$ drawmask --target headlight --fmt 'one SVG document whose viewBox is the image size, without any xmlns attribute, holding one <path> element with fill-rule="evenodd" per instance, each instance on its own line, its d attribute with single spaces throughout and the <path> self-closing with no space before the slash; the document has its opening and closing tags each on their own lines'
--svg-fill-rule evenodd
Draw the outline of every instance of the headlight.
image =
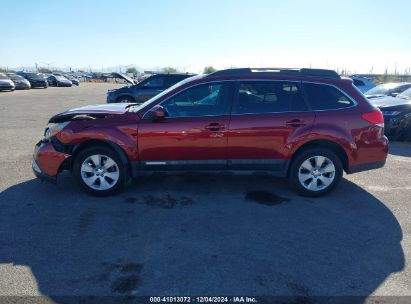
<svg viewBox="0 0 411 304">
<path fill-rule="evenodd" d="M 396 116 L 402 113 L 400 112 L 402 111 L 382 111 L 383 115 L 386 116 Z"/>
<path fill-rule="evenodd" d="M 44 139 L 47 140 L 56 135 L 66 127 L 70 122 L 71 121 L 66 121 L 68 122 L 58 123 L 53 123 L 49 124 L 44 133 Z"/>
</svg>

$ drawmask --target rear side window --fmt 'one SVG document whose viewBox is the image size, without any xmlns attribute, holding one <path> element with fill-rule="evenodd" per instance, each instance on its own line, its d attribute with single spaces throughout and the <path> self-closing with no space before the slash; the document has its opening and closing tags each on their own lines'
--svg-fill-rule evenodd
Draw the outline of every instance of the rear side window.
<svg viewBox="0 0 411 304">
<path fill-rule="evenodd" d="M 411 85 L 402 85 L 404 86 L 400 86 L 392 91 L 392 93 L 401 93 L 411 87 Z"/>
<path fill-rule="evenodd" d="M 186 78 L 187 78 L 187 75 L 167 75 L 166 78 L 166 86 L 169 87 L 181 81 Z"/>
<path fill-rule="evenodd" d="M 164 83 L 164 76 L 158 75 L 154 76 L 152 76 L 147 79 L 146 80 L 143 84 L 144 87 L 153 88 L 159 88 L 163 87 Z"/>
<path fill-rule="evenodd" d="M 312 110 L 325 110 L 340 109 L 350 107 L 354 105 L 354 102 L 346 95 L 335 87 L 329 85 L 308 83 L 304 83 L 304 88 L 311 104 Z"/>
<path fill-rule="evenodd" d="M 278 112 L 301 111 L 306 111 L 307 107 L 303 97 L 299 83 L 280 81 L 267 81 L 259 82 L 251 81 L 249 82 L 240 82 L 238 88 L 238 96 L 237 101 L 233 109 L 233 114 L 273 113 Z"/>
</svg>

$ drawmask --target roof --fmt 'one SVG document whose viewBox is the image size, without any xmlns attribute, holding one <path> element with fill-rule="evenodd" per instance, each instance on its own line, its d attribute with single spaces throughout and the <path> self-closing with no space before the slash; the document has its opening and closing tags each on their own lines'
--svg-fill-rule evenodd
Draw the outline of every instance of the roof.
<svg viewBox="0 0 411 304">
<path fill-rule="evenodd" d="M 221 70 L 207 75 L 206 77 L 236 76 L 248 76 L 252 75 L 254 76 L 258 75 L 263 76 L 301 76 L 314 77 L 334 79 L 342 79 L 334 70 L 322 69 L 315 69 L 303 68 L 299 69 L 291 68 L 237 68 L 231 69 Z"/>
</svg>

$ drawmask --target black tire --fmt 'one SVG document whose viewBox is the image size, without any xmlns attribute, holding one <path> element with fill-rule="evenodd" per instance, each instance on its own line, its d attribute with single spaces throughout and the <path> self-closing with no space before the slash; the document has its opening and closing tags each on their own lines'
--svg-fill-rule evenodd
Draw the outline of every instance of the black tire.
<svg viewBox="0 0 411 304">
<path fill-rule="evenodd" d="M 119 103 L 134 103 L 135 101 L 133 97 L 129 96 L 119 96 L 121 97 L 117 98 L 116 102 Z"/>
<path fill-rule="evenodd" d="M 120 158 L 117 153 L 113 150 L 107 147 L 102 146 L 93 147 L 87 148 L 82 151 L 76 156 L 73 167 L 73 174 L 75 178 L 82 188 L 88 192 L 94 195 L 99 196 L 106 196 L 114 193 L 120 190 L 124 187 L 125 183 L 125 169 L 123 164 Z M 83 174 L 91 174 L 91 178 L 97 175 L 96 173 L 88 173 L 82 172 L 82 167 L 83 163 L 93 155 L 98 155 L 105 156 L 107 161 L 107 157 L 114 161 L 116 166 L 111 167 L 112 172 L 106 171 L 109 173 L 114 173 L 118 172 L 118 179 L 110 188 L 103 190 L 95 189 L 100 187 L 102 178 L 104 178 L 106 182 L 110 184 L 110 181 L 114 181 L 112 179 L 106 176 L 99 176 L 95 178 L 100 179 L 94 183 L 93 188 L 86 183 L 83 177 Z M 103 157 L 101 162 L 104 162 L 104 157 Z"/>
<path fill-rule="evenodd" d="M 301 195 L 311 197 L 315 197 L 323 195 L 333 190 L 340 181 L 343 175 L 343 168 L 341 160 L 333 151 L 325 148 L 309 148 L 299 153 L 293 160 L 289 172 L 289 179 L 294 189 Z M 327 159 L 323 163 L 323 167 L 320 167 L 319 170 L 313 170 L 313 176 L 310 171 L 302 167 L 303 162 L 308 161 L 312 166 L 316 161 L 315 156 L 325 157 Z M 329 166 L 331 162 L 335 169 L 333 174 L 325 172 L 321 174 L 322 170 Z M 318 190 L 312 190 L 305 188 L 310 186 L 311 182 L 314 182 L 314 187 Z M 303 179 L 308 178 L 304 184 L 300 181 L 299 174 L 300 172 Z M 332 182 L 326 186 L 322 181 L 323 180 L 329 182 L 332 178 Z M 319 167 L 315 164 L 316 167 Z"/>
</svg>

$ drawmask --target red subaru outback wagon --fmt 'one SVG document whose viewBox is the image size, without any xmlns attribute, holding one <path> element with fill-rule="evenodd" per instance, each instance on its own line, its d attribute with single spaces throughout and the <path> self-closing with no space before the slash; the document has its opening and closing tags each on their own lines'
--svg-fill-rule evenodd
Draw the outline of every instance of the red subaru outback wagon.
<svg viewBox="0 0 411 304">
<path fill-rule="evenodd" d="M 32 165 L 33 170 L 38 178 L 54 181 L 60 171 L 67 170 L 71 171 L 82 187 L 93 194 L 106 195 L 122 188 L 131 178 L 147 174 L 160 173 L 205 172 L 249 174 L 261 173 L 287 177 L 301 195 L 316 196 L 326 193 L 333 189 L 341 179 L 344 171 L 350 173 L 382 167 L 385 163 L 388 151 L 388 141 L 384 134 L 384 118 L 352 84 L 352 80 L 340 77 L 335 71 L 315 69 L 254 69 L 244 68 L 223 70 L 211 74 L 191 77 L 180 82 L 146 102 L 141 104 L 118 104 L 87 106 L 67 111 L 53 116 L 42 140 L 36 145 Z"/>
</svg>

